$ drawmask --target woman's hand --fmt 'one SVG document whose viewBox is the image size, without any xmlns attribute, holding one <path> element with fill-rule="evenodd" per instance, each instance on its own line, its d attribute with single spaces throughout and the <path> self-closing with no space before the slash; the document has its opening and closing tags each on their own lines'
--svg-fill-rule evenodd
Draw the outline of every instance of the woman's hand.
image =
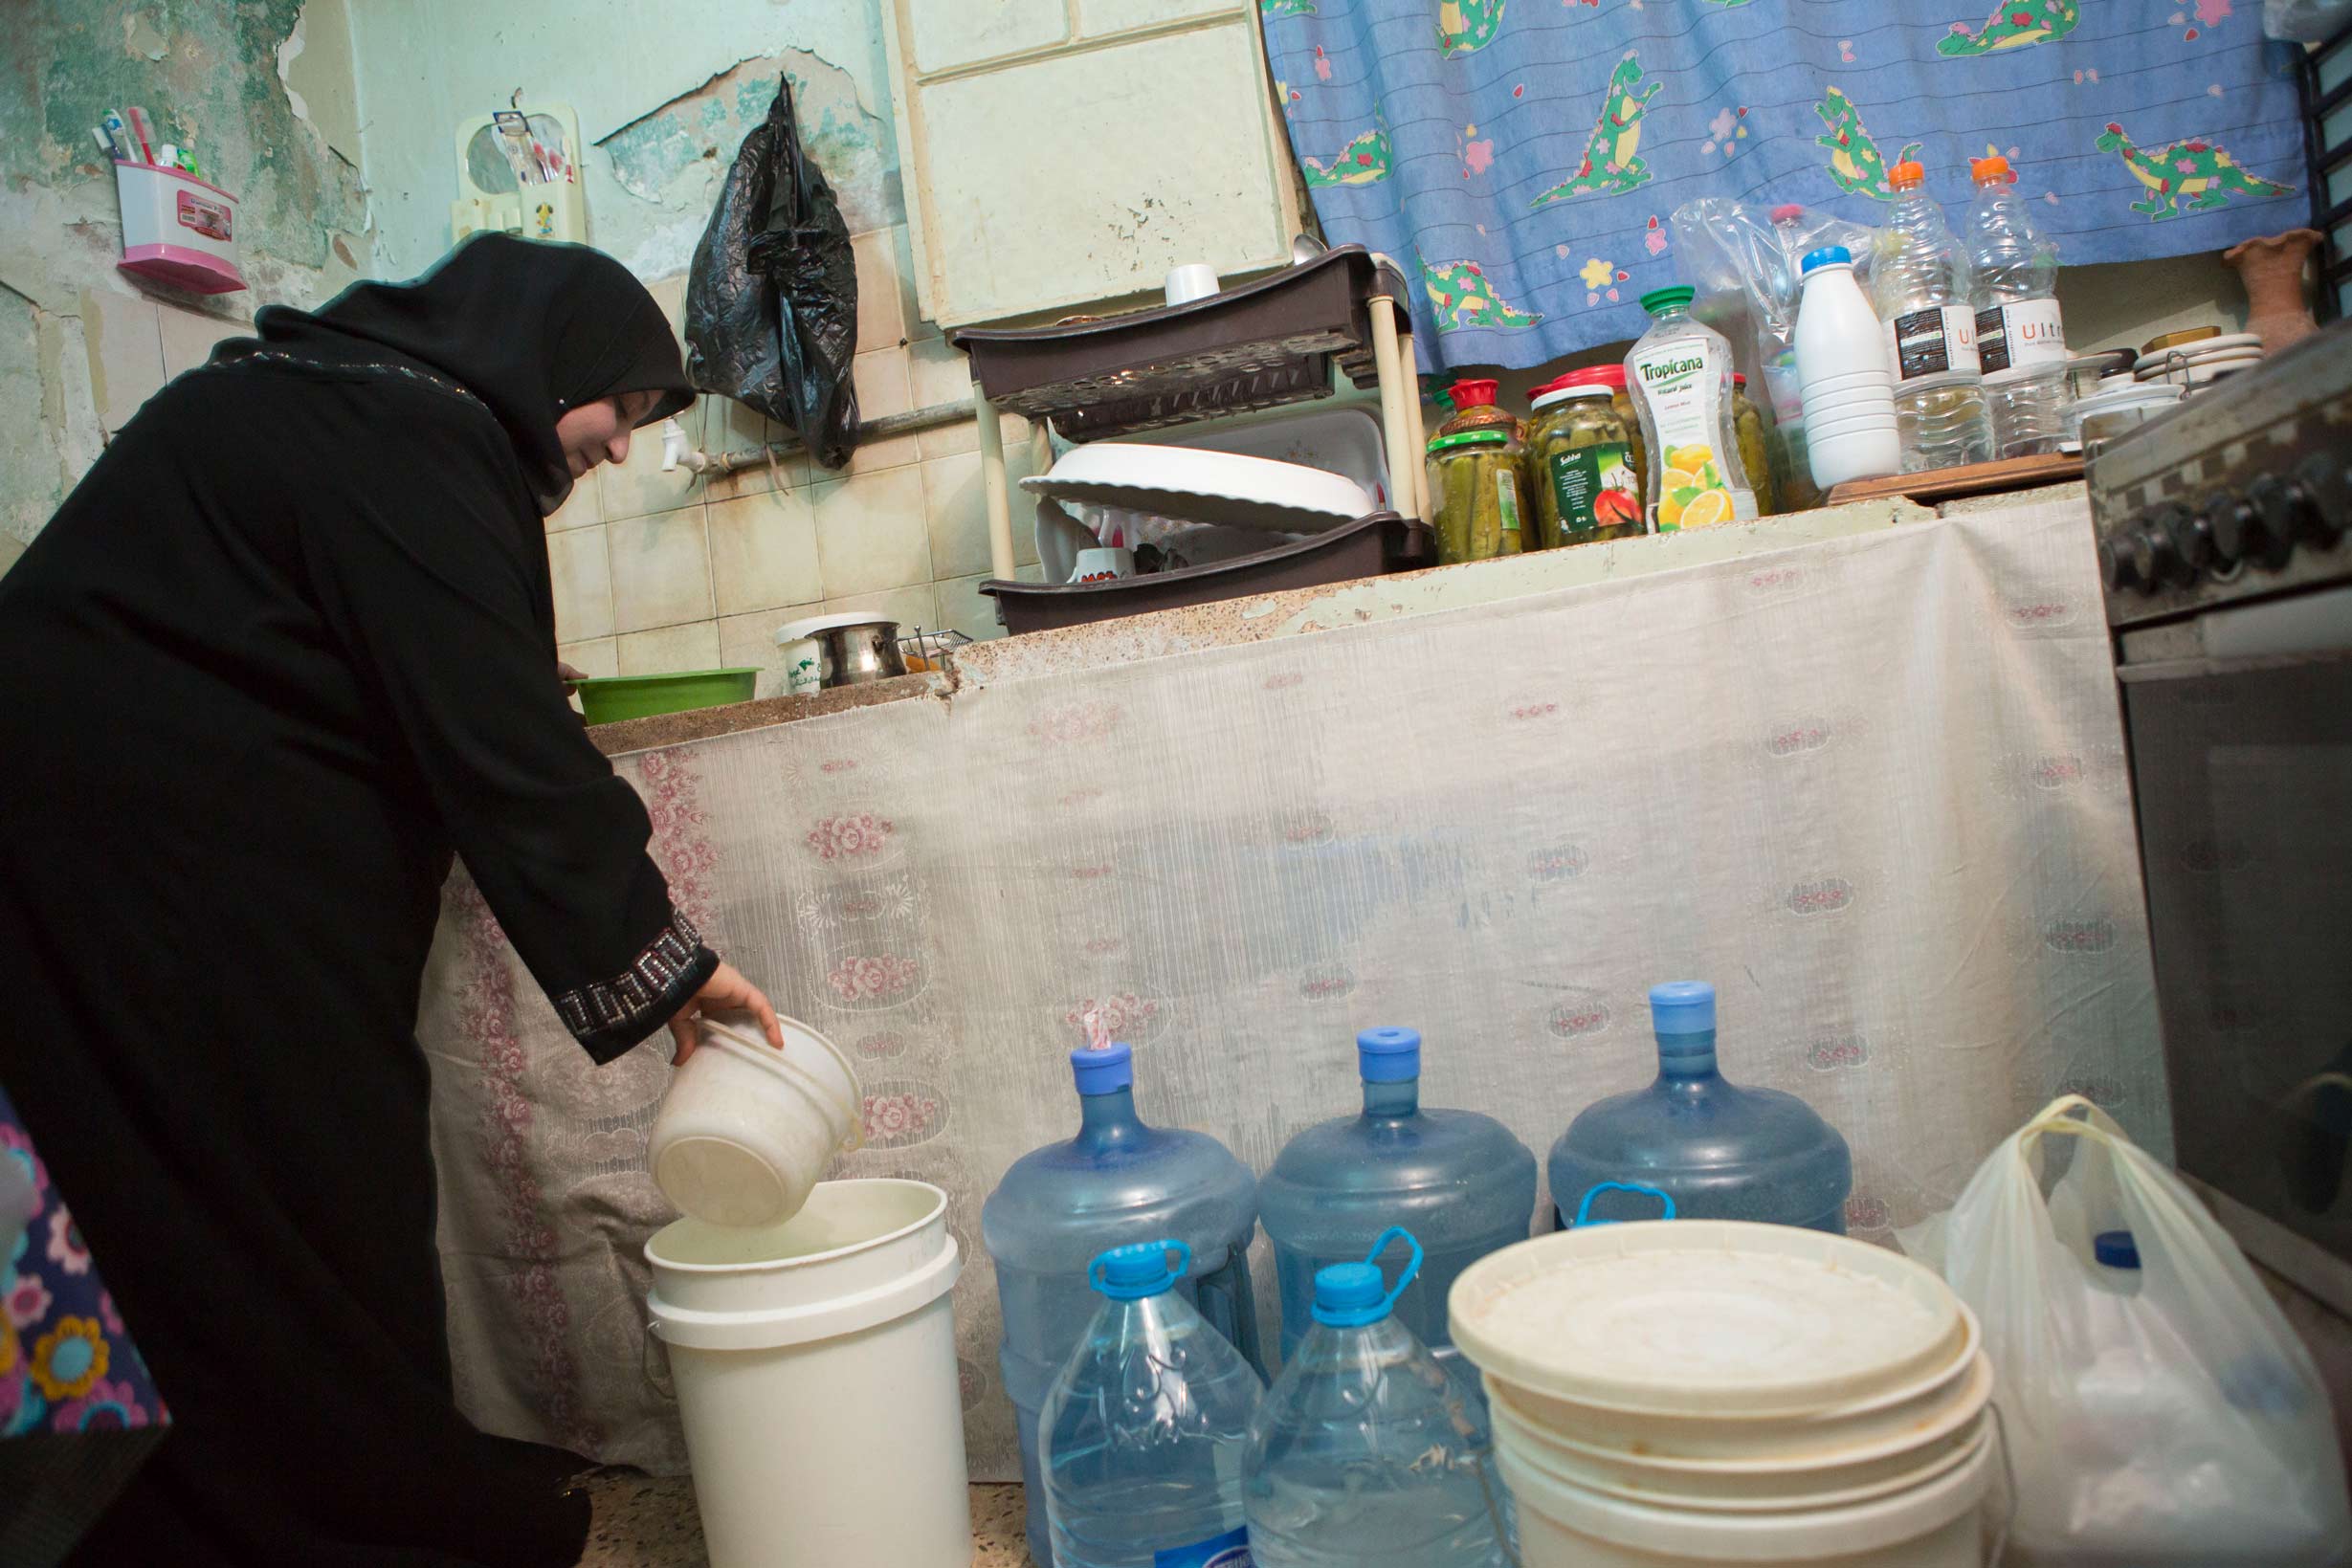
<svg viewBox="0 0 2352 1568">
<path fill-rule="evenodd" d="M 731 964 L 722 961 L 710 978 L 668 1025 L 677 1042 L 674 1066 L 683 1064 L 699 1045 L 699 1025 L 703 1017 L 728 1013 L 747 1013 L 757 1019 L 769 1043 L 781 1050 L 785 1043 L 777 1014 L 766 996 Z"/>
</svg>

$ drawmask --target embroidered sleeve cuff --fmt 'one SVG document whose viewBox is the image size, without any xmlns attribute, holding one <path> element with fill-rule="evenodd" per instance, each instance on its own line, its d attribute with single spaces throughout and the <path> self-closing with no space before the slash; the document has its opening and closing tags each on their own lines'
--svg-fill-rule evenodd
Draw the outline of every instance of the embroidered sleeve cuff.
<svg viewBox="0 0 2352 1568">
<path fill-rule="evenodd" d="M 615 976 L 567 990 L 552 998 L 559 1014 L 571 1033 L 598 1064 L 611 1060 L 666 1024 L 717 970 L 718 957 L 702 945 L 698 930 L 683 914 L 674 911 L 670 922 L 655 934 L 628 967 Z"/>
</svg>

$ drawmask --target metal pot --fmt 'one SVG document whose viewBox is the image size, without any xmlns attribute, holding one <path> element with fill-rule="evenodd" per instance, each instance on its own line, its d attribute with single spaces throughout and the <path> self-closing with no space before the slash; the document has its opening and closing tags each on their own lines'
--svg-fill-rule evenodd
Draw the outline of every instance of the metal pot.
<svg viewBox="0 0 2352 1568">
<path fill-rule="evenodd" d="M 776 645 L 789 649 L 796 642 L 811 645 L 800 659 L 788 658 L 788 690 L 828 689 L 855 685 L 904 675 L 909 673 L 898 640 L 898 625 L 893 619 L 852 612 L 806 619 L 781 627 L 774 635 Z M 803 659 L 813 658 L 813 682 L 792 673 Z"/>
</svg>

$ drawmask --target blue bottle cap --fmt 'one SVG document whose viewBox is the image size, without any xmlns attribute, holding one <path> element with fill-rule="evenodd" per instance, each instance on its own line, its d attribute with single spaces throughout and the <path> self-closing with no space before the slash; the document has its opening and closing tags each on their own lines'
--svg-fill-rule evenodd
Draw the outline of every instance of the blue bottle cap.
<svg viewBox="0 0 2352 1568">
<path fill-rule="evenodd" d="M 1713 1032 L 1716 1027 L 1716 989 L 1711 983 L 1684 981 L 1660 983 L 1653 986 L 1649 994 L 1655 1033 L 1662 1035 Z"/>
<path fill-rule="evenodd" d="M 1128 1245 L 1107 1250 L 1096 1257 L 1089 1269 L 1090 1282 L 1101 1294 L 1118 1301 L 1141 1299 L 1165 1292 L 1188 1270 L 1191 1258 L 1190 1248 L 1181 1241 L 1173 1240 Z M 1173 1268 L 1169 1264 L 1169 1253 L 1178 1254 Z"/>
<path fill-rule="evenodd" d="M 1102 1048 L 1081 1048 L 1069 1053 L 1077 1093 L 1083 1096 L 1105 1095 L 1132 1087 L 1131 1047 L 1124 1042 L 1113 1042 Z"/>
<path fill-rule="evenodd" d="M 2095 1259 L 2100 1265 L 2116 1269 L 2138 1270 L 2142 1266 L 2132 1233 L 2127 1230 L 2113 1230 L 2096 1235 L 2094 1245 Z"/>
<path fill-rule="evenodd" d="M 1849 248 L 1842 246 L 1829 246 L 1811 252 L 1805 255 L 1801 263 L 1801 274 L 1808 274 L 1819 267 L 1831 265 L 1852 265 L 1853 257 Z"/>
<path fill-rule="evenodd" d="M 1313 1310 L 1318 1321 L 1329 1322 L 1334 1314 L 1352 1314 L 1365 1308 L 1381 1308 L 1387 1286 L 1379 1268 L 1367 1263 L 1343 1263 L 1325 1267 L 1316 1272 Z"/>
<path fill-rule="evenodd" d="M 1381 1027 L 1361 1031 L 1357 1038 L 1361 1079 L 1370 1083 L 1403 1082 L 1417 1079 L 1420 1074 L 1420 1031 L 1406 1027 Z"/>
</svg>

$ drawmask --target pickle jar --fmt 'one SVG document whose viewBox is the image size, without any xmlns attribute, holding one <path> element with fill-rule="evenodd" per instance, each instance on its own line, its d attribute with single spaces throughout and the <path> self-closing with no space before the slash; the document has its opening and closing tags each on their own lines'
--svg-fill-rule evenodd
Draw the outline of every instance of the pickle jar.
<svg viewBox="0 0 2352 1568">
<path fill-rule="evenodd" d="M 1526 448 L 1505 429 L 1491 427 L 1439 435 L 1429 442 L 1427 470 L 1441 565 L 1522 552 L 1521 467 Z"/>
<path fill-rule="evenodd" d="M 1522 429 L 1519 418 L 1496 403 L 1498 382 L 1489 379 L 1463 379 L 1453 384 L 1447 390 L 1455 411 L 1434 432 L 1439 437 L 1475 430 L 1494 429 L 1502 431 L 1516 439 L 1522 435 Z"/>
<path fill-rule="evenodd" d="M 1759 517 L 1775 515 L 1779 510 L 1775 465 L 1771 461 L 1774 444 L 1768 441 L 1758 407 L 1748 396 L 1744 373 L 1734 374 L 1735 432 L 1742 466 L 1754 494 Z"/>
<path fill-rule="evenodd" d="M 1608 389 L 1612 407 L 1628 431 L 1630 454 L 1636 480 L 1634 491 L 1637 497 L 1645 496 L 1649 468 L 1641 427 L 1628 386 L 1625 366 L 1621 362 L 1572 370 L 1536 391 L 1538 395 L 1565 387 L 1599 386 Z"/>
<path fill-rule="evenodd" d="M 1589 380 L 1582 385 L 1552 385 L 1535 395 L 1527 446 L 1528 481 L 1537 521 L 1537 539 L 1530 547 L 1551 548 L 1636 536 L 1646 532 L 1641 484 L 1632 465 L 1633 439 L 1606 385 Z"/>
</svg>

